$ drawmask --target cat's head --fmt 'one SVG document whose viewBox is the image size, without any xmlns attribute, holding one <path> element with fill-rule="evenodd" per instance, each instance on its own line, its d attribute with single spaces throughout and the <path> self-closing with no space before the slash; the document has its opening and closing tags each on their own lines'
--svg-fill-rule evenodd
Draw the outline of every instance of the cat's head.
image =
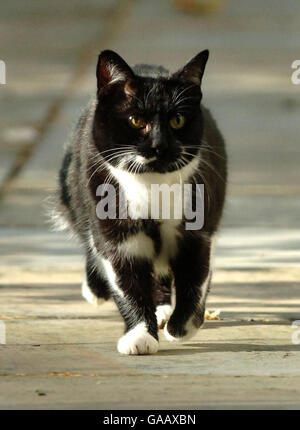
<svg viewBox="0 0 300 430">
<path fill-rule="evenodd" d="M 202 118 L 200 104 L 202 96 L 201 87 L 202 78 L 209 53 L 207 50 L 201 52 L 176 73 L 169 75 L 168 71 L 160 67 L 142 65 L 131 68 L 119 55 L 112 51 L 107 50 L 100 53 L 97 68 L 97 93 L 98 101 L 95 114 L 93 129 L 94 140 L 99 151 L 109 164 L 134 172 L 164 172 L 178 170 L 191 161 L 197 153 L 201 142 L 202 130 Z"/>
</svg>

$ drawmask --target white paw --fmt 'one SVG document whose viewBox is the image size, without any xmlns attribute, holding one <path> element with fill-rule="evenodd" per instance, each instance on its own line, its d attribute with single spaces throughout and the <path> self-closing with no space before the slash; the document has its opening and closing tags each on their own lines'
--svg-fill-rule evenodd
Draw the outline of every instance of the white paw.
<svg viewBox="0 0 300 430">
<path fill-rule="evenodd" d="M 189 340 L 194 336 L 195 336 L 199 329 L 200 328 L 195 327 L 191 320 L 186 323 L 185 328 L 186 334 L 182 337 L 175 337 L 173 336 L 169 333 L 167 327 L 167 323 L 164 327 L 164 334 L 167 340 L 171 342 L 185 342 Z"/>
<path fill-rule="evenodd" d="M 125 355 L 140 355 L 153 354 L 158 351 L 158 341 L 147 331 L 146 324 L 143 322 L 138 324 L 135 328 L 131 330 L 119 339 L 117 347 L 118 352 Z"/>
<path fill-rule="evenodd" d="M 81 290 L 82 294 L 83 297 L 91 304 L 96 307 L 103 303 L 106 300 L 97 297 L 92 291 L 85 280 L 82 284 Z"/>
<path fill-rule="evenodd" d="M 159 305 L 158 307 L 157 305 L 156 312 L 157 322 L 158 328 L 163 328 L 168 320 L 169 320 L 169 318 L 172 313 L 172 309 L 171 305 Z"/>
</svg>

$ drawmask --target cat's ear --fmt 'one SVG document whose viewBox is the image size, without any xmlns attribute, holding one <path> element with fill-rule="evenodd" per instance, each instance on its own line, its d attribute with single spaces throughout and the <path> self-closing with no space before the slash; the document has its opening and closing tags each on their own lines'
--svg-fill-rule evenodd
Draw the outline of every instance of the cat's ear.
<svg viewBox="0 0 300 430">
<path fill-rule="evenodd" d="M 98 60 L 97 68 L 96 72 L 97 80 L 98 93 L 103 89 L 113 84 L 130 81 L 134 80 L 134 73 L 130 67 L 118 54 L 113 51 L 109 50 L 105 50 L 100 53 Z"/>
<path fill-rule="evenodd" d="M 202 81 L 202 79 L 207 61 L 209 56 L 209 50 L 204 50 L 197 55 L 192 59 L 180 70 L 173 75 L 173 78 L 190 82 L 200 86 Z"/>
</svg>

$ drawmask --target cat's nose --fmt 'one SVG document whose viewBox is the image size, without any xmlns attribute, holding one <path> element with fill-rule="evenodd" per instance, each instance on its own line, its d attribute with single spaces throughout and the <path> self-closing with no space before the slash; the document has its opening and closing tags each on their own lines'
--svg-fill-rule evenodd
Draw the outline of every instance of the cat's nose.
<svg viewBox="0 0 300 430">
<path fill-rule="evenodd" d="M 165 154 L 167 148 L 164 146 L 159 146 L 154 149 L 155 150 L 155 154 L 158 156 L 161 156 Z"/>
<path fill-rule="evenodd" d="M 162 129 L 158 121 L 157 121 L 153 123 L 150 136 L 151 142 L 151 147 L 155 153 L 155 154 L 160 155 L 166 151 L 168 144 Z"/>
<path fill-rule="evenodd" d="M 152 143 L 151 147 L 154 155 L 159 157 L 164 155 L 167 149 L 167 145 L 165 143 L 159 142 L 160 143 L 155 142 L 157 143 Z"/>
<path fill-rule="evenodd" d="M 156 154 L 159 155 L 165 152 L 168 146 L 167 142 L 160 133 L 155 136 L 153 136 L 151 144 L 151 147 Z"/>
</svg>

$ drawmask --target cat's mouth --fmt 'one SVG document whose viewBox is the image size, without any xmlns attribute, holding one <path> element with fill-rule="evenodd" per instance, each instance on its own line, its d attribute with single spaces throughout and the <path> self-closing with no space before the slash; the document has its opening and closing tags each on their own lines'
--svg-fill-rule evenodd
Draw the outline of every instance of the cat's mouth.
<svg viewBox="0 0 300 430">
<path fill-rule="evenodd" d="M 165 173 L 180 170 L 184 165 L 188 164 L 187 160 L 183 160 L 180 153 L 179 157 L 178 155 L 171 158 L 166 159 L 161 157 L 153 156 L 151 158 L 147 158 L 139 155 L 135 158 L 140 165 L 138 171 L 140 173 L 152 172 L 155 173 Z"/>
<path fill-rule="evenodd" d="M 157 157 L 155 156 L 150 157 L 152 158 L 147 158 L 141 155 L 137 155 L 136 159 L 137 161 L 138 162 L 142 164 L 147 164 L 157 161 Z"/>
<path fill-rule="evenodd" d="M 193 160 L 192 154 L 186 155 L 184 151 L 180 151 L 182 152 L 170 154 L 166 154 L 162 156 L 157 155 L 147 156 L 140 154 L 128 154 L 122 157 L 118 160 L 114 159 L 112 165 L 115 160 L 115 167 L 122 169 L 134 174 L 149 173 L 166 173 L 175 171 L 180 170 Z"/>
</svg>

